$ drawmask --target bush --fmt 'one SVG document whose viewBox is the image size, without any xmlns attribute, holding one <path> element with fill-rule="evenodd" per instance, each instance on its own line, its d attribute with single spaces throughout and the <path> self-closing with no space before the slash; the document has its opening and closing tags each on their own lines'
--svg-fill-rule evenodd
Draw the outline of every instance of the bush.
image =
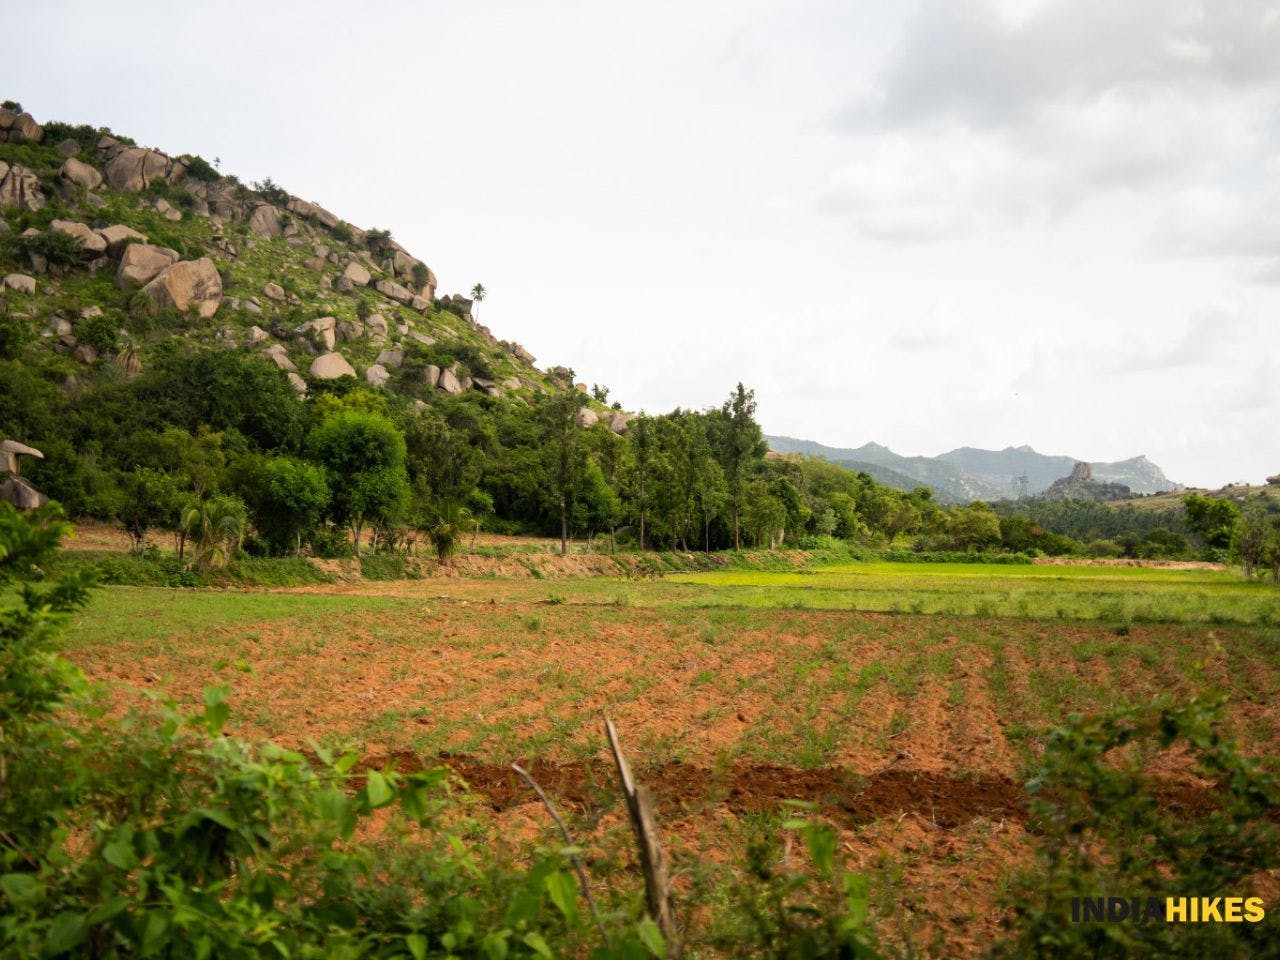
<svg viewBox="0 0 1280 960">
<path fill-rule="evenodd" d="M 118 348 L 118 337 L 119 319 L 112 311 L 81 319 L 75 324 L 75 333 L 78 342 L 87 344 L 93 347 L 101 354 L 114 353 Z"/>
<path fill-rule="evenodd" d="M 209 183 L 217 182 L 222 177 L 216 169 L 199 155 L 189 155 L 181 158 L 183 163 L 187 166 L 187 176 L 198 181 Z"/>
<path fill-rule="evenodd" d="M 996 952 L 998 956 L 1120 958 L 1242 958 L 1264 955 L 1277 941 L 1280 925 L 1273 910 L 1259 923 L 1090 922 L 1072 922 L 1071 898 L 1156 898 L 1162 911 L 1167 897 L 1249 896 L 1257 877 L 1280 866 L 1280 829 L 1271 819 L 1280 801 L 1276 780 L 1222 734 L 1225 698 L 1176 703 L 1164 697 L 1148 706 L 1118 709 L 1098 716 L 1074 716 L 1048 739 L 1039 771 L 1029 783 L 1038 849 L 1036 869 L 1023 873 L 1014 888 L 1015 938 Z M 1188 756 L 1196 773 L 1217 787 L 1208 798 L 1171 796 L 1142 771 L 1157 751 Z"/>
<path fill-rule="evenodd" d="M 274 182 L 271 178 L 267 177 L 262 181 L 253 183 L 252 187 L 263 199 L 272 204 L 282 207 L 287 206 L 290 196 L 286 190 Z"/>
<path fill-rule="evenodd" d="M 85 254 L 83 242 L 77 237 L 55 230 L 47 230 L 37 234 L 19 236 L 15 242 L 17 251 L 28 256 L 34 255 L 44 257 L 49 263 L 64 266 L 76 265 L 83 261 Z"/>
</svg>

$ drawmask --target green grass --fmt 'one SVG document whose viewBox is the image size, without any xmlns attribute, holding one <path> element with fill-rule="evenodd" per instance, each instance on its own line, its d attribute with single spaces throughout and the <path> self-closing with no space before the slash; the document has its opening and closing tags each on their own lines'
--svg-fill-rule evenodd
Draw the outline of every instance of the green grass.
<svg viewBox="0 0 1280 960">
<path fill-rule="evenodd" d="M 687 599 L 698 604 L 777 608 L 840 609 L 901 613 L 1100 620 L 1122 623 L 1280 624 L 1280 591 L 1269 583 L 1244 581 L 1237 571 L 1123 567 L 1018 566 L 975 564 L 913 564 L 869 562 L 787 572 L 739 570 L 671 574 L 667 582 L 698 587 Z"/>
</svg>

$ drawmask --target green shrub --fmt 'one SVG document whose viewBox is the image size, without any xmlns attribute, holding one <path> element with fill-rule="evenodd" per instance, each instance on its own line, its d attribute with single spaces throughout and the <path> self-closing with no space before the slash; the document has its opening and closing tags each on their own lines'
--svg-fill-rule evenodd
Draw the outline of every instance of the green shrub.
<svg viewBox="0 0 1280 960">
<path fill-rule="evenodd" d="M 85 254 L 84 245 L 80 238 L 55 230 L 48 230 L 41 233 L 19 236 L 15 242 L 15 246 L 18 252 L 29 256 L 34 254 L 45 258 L 49 263 L 64 266 L 76 265 L 83 261 Z"/>
<path fill-rule="evenodd" d="M 1195 699 L 1180 705 L 1165 697 L 1147 706 L 1118 709 L 1098 716 L 1075 716 L 1048 738 L 1039 769 L 1029 784 L 1038 862 L 1014 883 L 1012 902 L 1016 918 L 1013 939 L 995 952 L 1000 957 L 1069 958 L 1243 958 L 1273 954 L 1280 927 L 1274 910 L 1260 923 L 1072 922 L 1071 898 L 1155 898 L 1163 908 L 1166 897 L 1251 896 L 1257 876 L 1280 867 L 1280 831 L 1273 819 L 1280 799 L 1277 780 L 1224 736 L 1225 698 Z M 1181 797 L 1143 772 L 1156 751 L 1172 751 L 1189 757 L 1195 773 L 1216 785 L 1208 801 Z"/>
<path fill-rule="evenodd" d="M 198 181 L 209 183 L 218 181 L 221 177 L 217 170 L 203 158 L 198 155 L 189 155 L 181 158 L 182 162 L 187 166 L 187 176 Z"/>
<path fill-rule="evenodd" d="M 93 347 L 101 354 L 114 353 L 119 347 L 118 339 L 119 317 L 111 310 L 95 316 L 80 319 L 75 326 L 75 333 L 78 342 L 87 344 Z"/>
<path fill-rule="evenodd" d="M 262 181 L 253 183 L 252 187 L 263 199 L 272 204 L 282 207 L 286 206 L 290 200 L 290 196 L 286 190 L 274 182 L 271 178 L 267 177 Z"/>
</svg>

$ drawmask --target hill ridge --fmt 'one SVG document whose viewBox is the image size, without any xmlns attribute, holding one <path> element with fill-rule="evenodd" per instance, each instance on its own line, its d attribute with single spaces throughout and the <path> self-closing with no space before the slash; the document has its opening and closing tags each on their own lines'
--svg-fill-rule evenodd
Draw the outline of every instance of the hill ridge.
<svg viewBox="0 0 1280 960">
<path fill-rule="evenodd" d="M 780 452 L 813 454 L 858 470 L 869 464 L 885 472 L 880 477 L 868 470 L 877 480 L 900 489 L 910 489 L 912 485 L 931 485 L 941 502 L 964 502 L 977 499 L 996 500 L 1017 496 L 1021 490 L 1015 478 L 1027 476 L 1027 496 L 1045 492 L 1055 480 L 1069 476 L 1078 458 L 1040 453 L 1028 444 L 995 450 L 966 446 L 954 448 L 934 457 L 901 455 L 874 441 L 855 448 L 832 447 L 813 441 L 777 435 L 766 435 L 770 448 Z M 1155 493 L 1178 489 L 1182 486 L 1168 479 L 1161 468 L 1143 454 L 1109 463 L 1092 462 L 1093 476 L 1101 482 L 1125 484 L 1136 493 Z"/>
</svg>

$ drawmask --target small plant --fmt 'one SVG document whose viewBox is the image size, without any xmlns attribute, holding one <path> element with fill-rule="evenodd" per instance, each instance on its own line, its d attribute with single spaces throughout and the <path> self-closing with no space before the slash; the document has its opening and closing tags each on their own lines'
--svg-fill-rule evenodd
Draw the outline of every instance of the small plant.
<svg viewBox="0 0 1280 960">
<path fill-rule="evenodd" d="M 40 233 L 21 236 L 14 242 L 18 251 L 30 257 L 42 257 L 52 264 L 63 266 L 71 266 L 83 261 L 85 254 L 84 244 L 80 238 L 52 229 Z"/>
<path fill-rule="evenodd" d="M 274 182 L 269 176 L 263 180 L 253 182 L 252 187 L 265 201 L 277 206 L 286 206 L 290 200 L 290 196 L 284 188 Z"/>
<path fill-rule="evenodd" d="M 220 175 L 213 165 L 198 155 L 191 155 L 181 158 L 187 169 L 187 176 L 198 181 L 210 183 L 220 180 Z"/>
</svg>

